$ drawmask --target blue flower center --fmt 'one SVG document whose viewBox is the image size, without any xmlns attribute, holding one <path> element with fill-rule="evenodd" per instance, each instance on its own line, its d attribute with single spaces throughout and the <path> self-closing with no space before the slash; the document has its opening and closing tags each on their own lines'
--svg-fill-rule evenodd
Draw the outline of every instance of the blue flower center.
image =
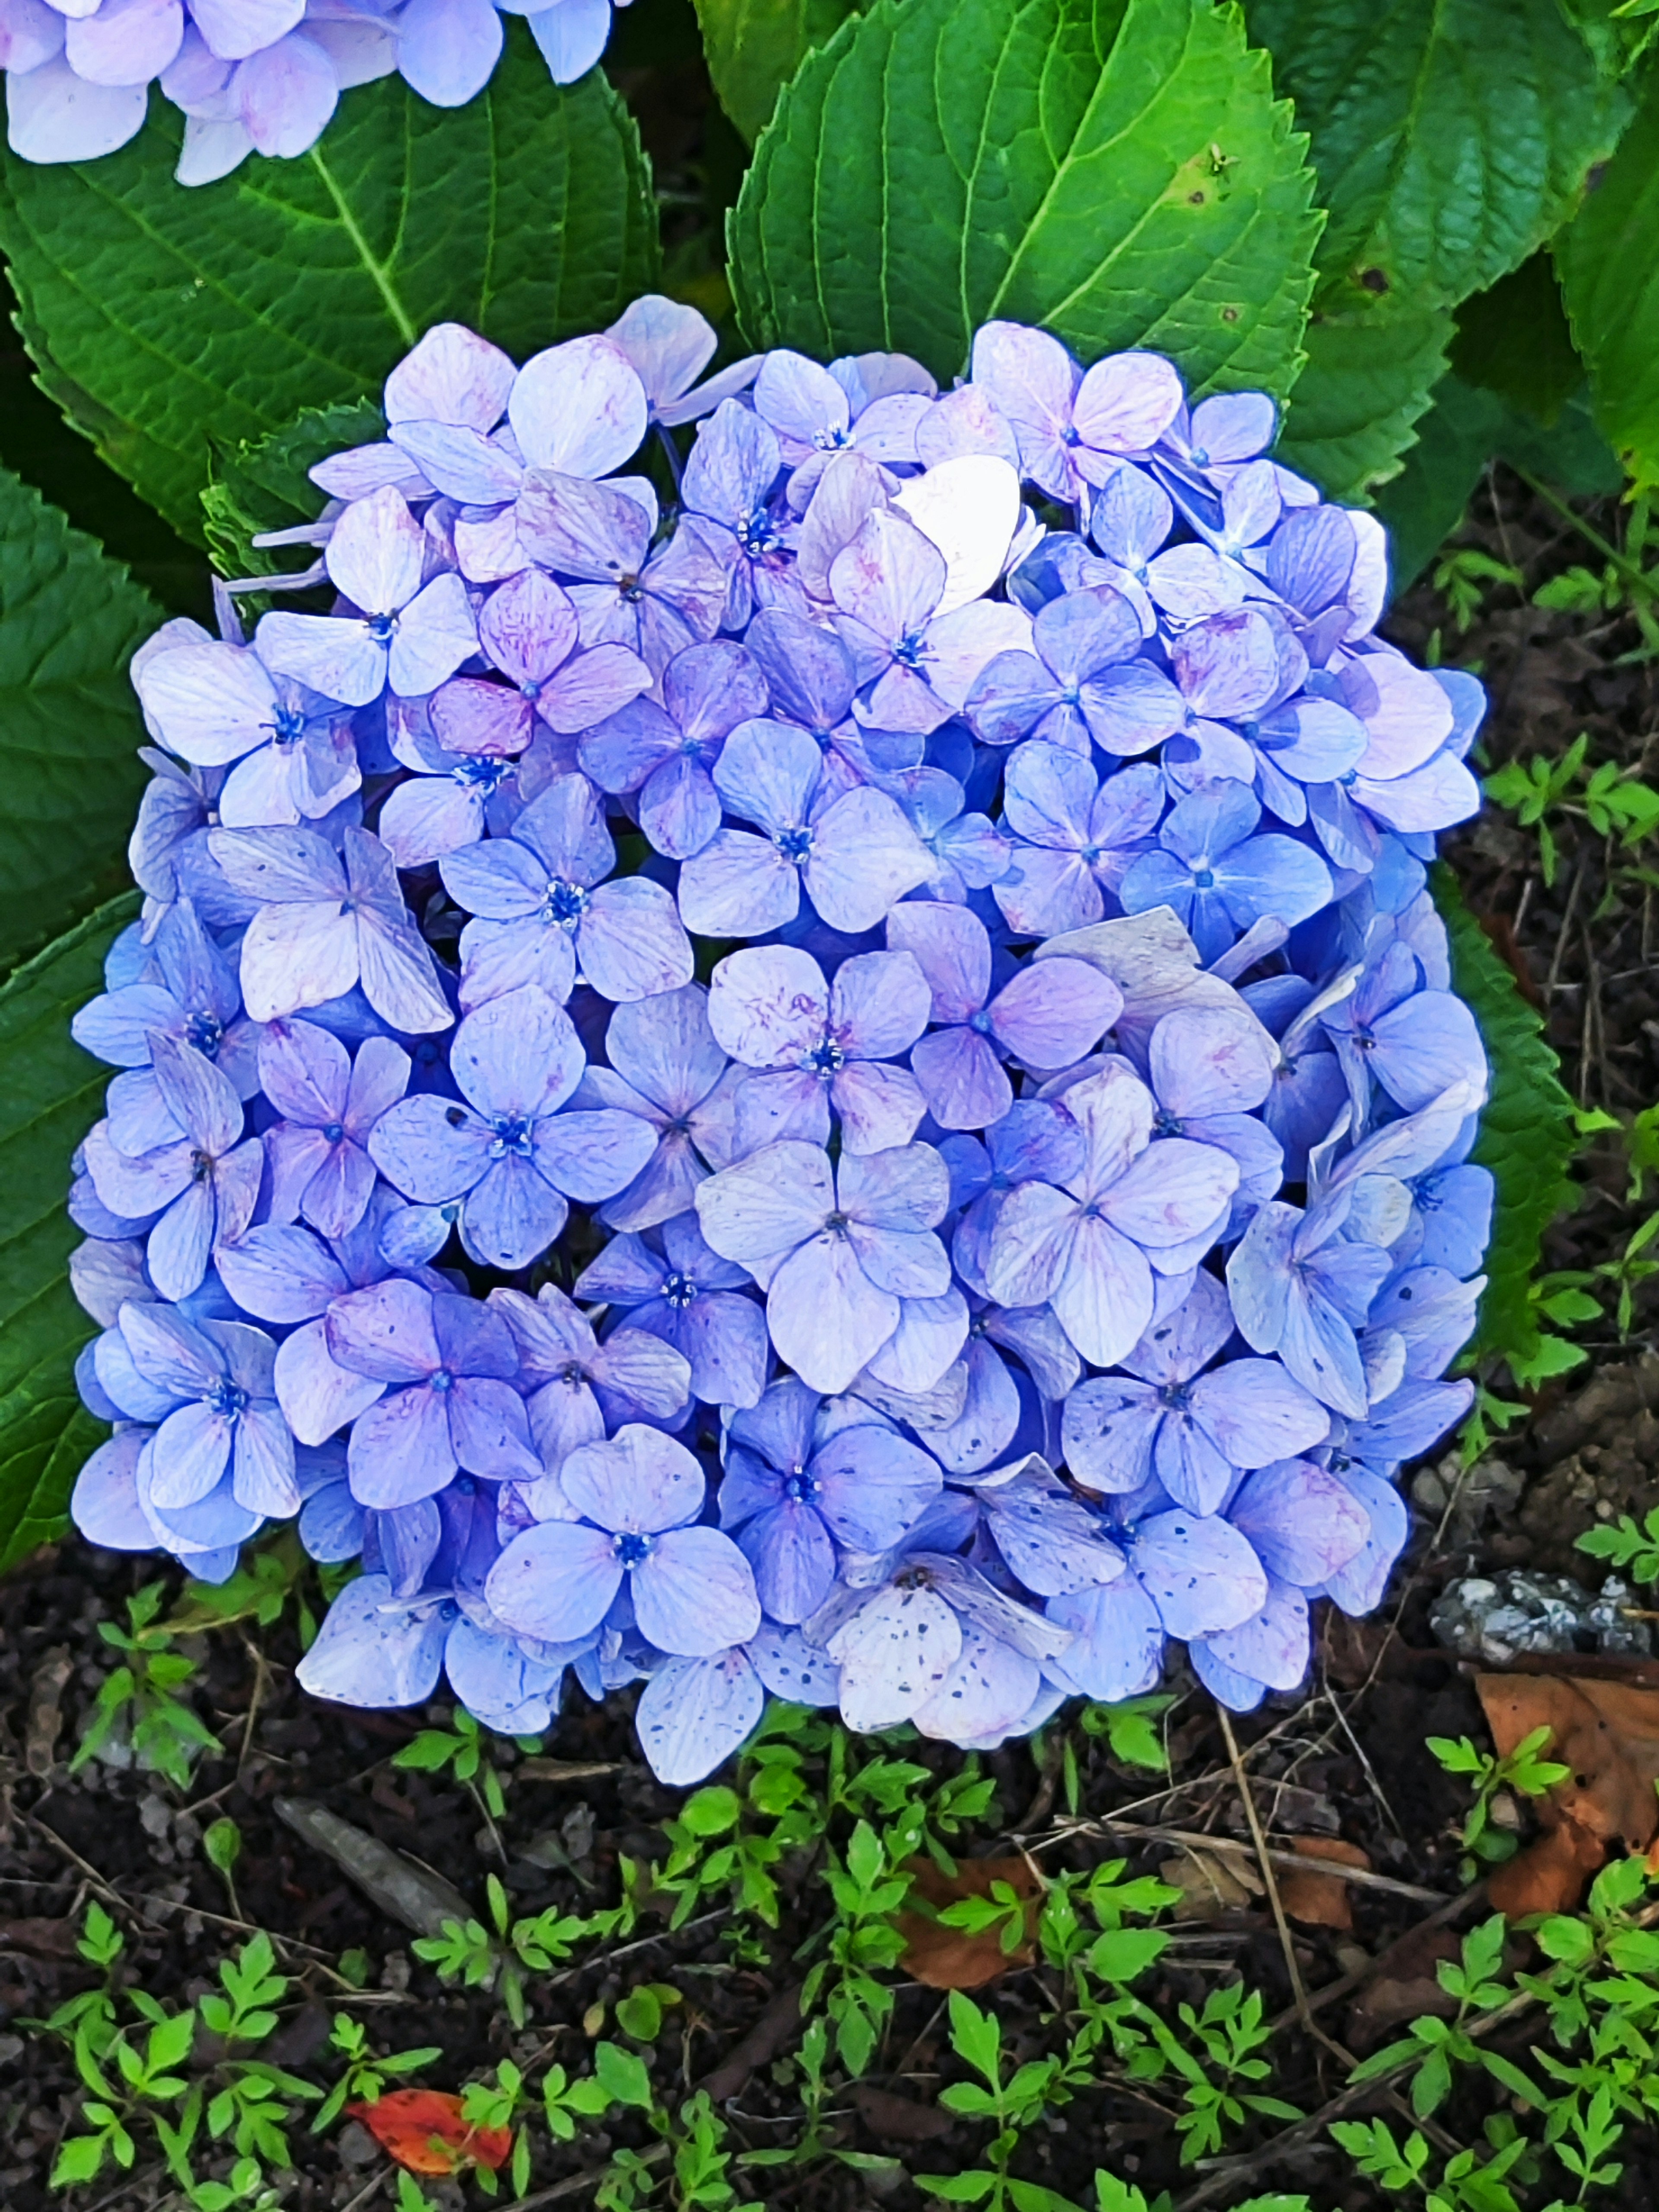
<svg viewBox="0 0 1659 2212">
<path fill-rule="evenodd" d="M 1192 1403 L 1192 1391 L 1188 1384 L 1174 1384 L 1163 1387 L 1158 1393 L 1160 1401 L 1167 1407 L 1176 1412 L 1185 1412 Z"/>
<path fill-rule="evenodd" d="M 528 1118 L 521 1116 L 497 1116 L 489 1123 L 494 1133 L 490 1152 L 493 1158 L 502 1158 L 511 1155 L 526 1158 L 531 1155 L 533 1123 Z"/>
<path fill-rule="evenodd" d="M 684 1310 L 697 1296 L 697 1286 L 690 1274 L 677 1271 L 665 1275 L 662 1284 L 660 1294 L 666 1304 L 675 1310 Z"/>
<path fill-rule="evenodd" d="M 615 1555 L 624 1570 L 630 1571 L 638 1567 L 648 1556 L 653 1547 L 653 1538 L 643 1534 L 627 1532 L 616 1536 L 614 1543 Z"/>
<path fill-rule="evenodd" d="M 547 921 L 557 927 L 574 930 L 580 923 L 590 902 L 588 891 L 564 879 L 555 878 L 549 886 L 543 901 L 543 911 Z"/>
<path fill-rule="evenodd" d="M 477 790 L 486 798 L 493 795 L 512 773 L 514 765 L 513 762 L 489 757 L 469 756 L 462 758 L 450 772 L 453 780 L 464 787 Z"/>
<path fill-rule="evenodd" d="M 370 639 L 388 649 L 397 628 L 396 616 L 386 614 L 377 614 L 368 617 L 366 627 Z"/>
<path fill-rule="evenodd" d="M 811 1504 L 820 1492 L 821 1485 L 808 1469 L 799 1469 L 791 1473 L 784 1483 L 785 1498 L 792 1503 Z"/>
<path fill-rule="evenodd" d="M 1152 1133 L 1156 1136 L 1169 1137 L 1180 1136 L 1182 1133 L 1182 1124 L 1180 1119 L 1166 1109 L 1159 1112 L 1154 1120 Z"/>
<path fill-rule="evenodd" d="M 769 515 L 764 508 L 757 508 L 738 532 L 740 546 L 749 559 L 758 559 L 778 549 L 781 541 Z"/>
<path fill-rule="evenodd" d="M 227 1378 L 217 1383 L 207 1395 L 205 1402 L 214 1414 L 234 1420 L 245 1409 L 249 1402 L 247 1392 Z"/>
<path fill-rule="evenodd" d="M 337 1121 L 331 1121 L 324 1127 L 322 1133 L 325 1136 L 325 1141 L 331 1145 L 340 1143 L 344 1134 L 343 1124 Z"/>
<path fill-rule="evenodd" d="M 188 1018 L 185 1025 L 185 1041 L 209 1059 L 216 1057 L 223 1036 L 223 1024 L 210 1012 L 198 1012 Z"/>
<path fill-rule="evenodd" d="M 853 434 L 850 428 L 838 426 L 821 428 L 813 434 L 812 445 L 819 451 L 832 452 L 849 447 L 854 442 Z"/>
<path fill-rule="evenodd" d="M 1207 890 L 1213 888 L 1215 880 L 1213 872 L 1206 867 L 1194 870 L 1192 879 L 1194 889 Z"/>
<path fill-rule="evenodd" d="M 834 1076 L 845 1065 L 846 1054 L 841 1047 L 832 1039 L 827 1036 L 807 1054 L 806 1064 L 809 1069 L 826 1079 Z"/>
<path fill-rule="evenodd" d="M 824 1224 L 825 1230 L 834 1235 L 844 1237 L 848 1225 L 848 1218 L 843 1212 L 836 1212 L 826 1218 Z"/>
<path fill-rule="evenodd" d="M 1351 769 L 1340 774 L 1336 780 L 1345 788 L 1353 787 L 1357 781 L 1357 771 Z"/>
<path fill-rule="evenodd" d="M 1190 457 L 1194 465 L 1200 469 L 1207 468 L 1209 465 L 1209 456 L 1206 449 L 1200 447 L 1193 447 Z"/>
<path fill-rule="evenodd" d="M 1097 844 L 1091 844 L 1081 848 L 1080 856 L 1085 862 L 1091 866 L 1097 863 L 1102 856 L 1102 848 Z"/>
<path fill-rule="evenodd" d="M 803 866 L 811 856 L 813 848 L 814 833 L 810 828 L 798 827 L 778 830 L 774 838 L 775 847 L 786 860 L 798 866 Z"/>
<path fill-rule="evenodd" d="M 288 747 L 297 742 L 303 734 L 306 719 L 296 709 L 289 706 L 278 706 L 275 713 L 273 726 L 273 742 L 280 747 Z"/>
<path fill-rule="evenodd" d="M 453 1389 L 455 1378 L 452 1372 L 446 1368 L 441 1367 L 433 1371 L 429 1378 L 430 1388 L 441 1395 L 447 1394 Z"/>
<path fill-rule="evenodd" d="M 915 672 L 920 672 L 928 656 L 924 638 L 921 633 L 915 631 L 901 639 L 893 648 L 893 659 L 896 664 Z"/>
<path fill-rule="evenodd" d="M 989 1012 L 982 1008 L 971 1016 L 967 1025 L 976 1033 L 988 1036 L 993 1028 Z"/>
</svg>

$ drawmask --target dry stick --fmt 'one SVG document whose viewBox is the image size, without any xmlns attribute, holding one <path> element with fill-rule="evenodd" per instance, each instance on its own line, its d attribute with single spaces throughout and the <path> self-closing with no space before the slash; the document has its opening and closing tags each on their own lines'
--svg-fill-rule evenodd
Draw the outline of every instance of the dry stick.
<svg viewBox="0 0 1659 2212">
<path fill-rule="evenodd" d="M 1350 2069 L 1355 2062 L 1317 2027 L 1312 2017 L 1287 1917 L 1281 1901 L 1272 1860 L 1227 1710 L 1218 1703 L 1216 1710 L 1275 1922 L 1299 2020 L 1306 2033 L 1336 2053 Z"/>
<path fill-rule="evenodd" d="M 1544 994 L 1547 1002 L 1554 994 L 1584 873 L 1583 863 L 1580 861 L 1577 866 L 1564 911 Z"/>
<path fill-rule="evenodd" d="M 537 2209 L 571 2197 L 597 2185 L 605 2177 L 605 2169 L 600 2168 L 574 2176 L 526 2197 L 513 2201 L 512 2212 L 537 2212 Z M 668 2155 L 668 2146 L 659 2142 L 638 2154 L 642 2163 L 652 2165 L 662 2162 Z"/>
<path fill-rule="evenodd" d="M 1032 1849 L 1073 1834 L 1119 1835 L 1133 1839 L 1168 1843 L 1185 1849 L 1248 1855 L 1251 1845 L 1239 1838 L 1169 1826 L 1120 1822 L 1109 1814 L 1099 1822 L 1079 1822 L 1048 1838 L 1035 1839 Z M 1276 1866 L 1300 1873 L 1313 1869 L 1353 1886 L 1374 1889 L 1424 1903 L 1438 1905 L 1444 1902 L 1443 1893 L 1339 1862 L 1313 1861 L 1301 1854 L 1268 1845 L 1268 1856 Z"/>
</svg>

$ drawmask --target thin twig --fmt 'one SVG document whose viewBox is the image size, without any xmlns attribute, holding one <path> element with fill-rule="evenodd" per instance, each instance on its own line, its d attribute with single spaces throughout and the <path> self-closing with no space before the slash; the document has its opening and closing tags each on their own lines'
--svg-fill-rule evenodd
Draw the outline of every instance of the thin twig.
<svg viewBox="0 0 1659 2212">
<path fill-rule="evenodd" d="M 1032 1850 L 1074 1835 L 1118 1836 L 1139 1840 L 1169 1843 L 1182 1848 L 1249 1855 L 1250 1845 L 1242 1838 L 1164 1826 L 1127 1823 L 1107 1814 L 1097 1821 L 1079 1821 L 1030 1843 Z M 1446 1902 L 1442 1893 L 1364 1869 L 1320 1860 L 1316 1870 L 1353 1886 L 1371 1888 L 1423 1903 L 1439 1905 Z M 1269 1844 L 1269 1855 L 1276 1867 L 1305 1873 L 1312 1863 L 1307 1856 Z"/>
<path fill-rule="evenodd" d="M 601 2167 L 573 2176 L 528 2197 L 514 2200 L 511 2212 L 537 2212 L 537 2209 L 571 2197 L 595 2186 L 604 2179 L 606 2169 Z M 658 2142 L 638 2154 L 642 2163 L 653 2165 L 662 2162 L 668 2155 L 669 2146 Z"/>
<path fill-rule="evenodd" d="M 1307 2035 L 1340 2052 L 1313 2021 L 1291 1929 L 1279 1893 L 1271 1856 L 1256 1808 L 1249 1780 L 1243 1768 L 1229 1712 L 1218 1703 L 1216 1709 L 1236 1783 L 1251 1834 L 1280 1942 L 1299 2020 Z M 1353 2061 L 1343 2053 L 1343 2061 L 1351 2069 Z"/>
</svg>

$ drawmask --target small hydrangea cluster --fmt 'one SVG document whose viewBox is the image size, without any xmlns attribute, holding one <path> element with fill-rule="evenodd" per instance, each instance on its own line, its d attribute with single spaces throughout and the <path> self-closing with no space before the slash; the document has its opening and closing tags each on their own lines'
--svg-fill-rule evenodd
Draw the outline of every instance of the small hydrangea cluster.
<svg viewBox="0 0 1659 2212">
<path fill-rule="evenodd" d="M 227 591 L 221 639 L 173 622 L 134 660 L 155 769 L 131 852 L 147 902 L 75 1034 L 119 1072 L 76 1164 L 75 1285 L 103 1330 L 81 1363 L 85 1401 L 116 1429 L 79 1478 L 76 1516 L 99 1543 L 171 1551 L 210 1580 L 266 1522 L 291 1516 L 318 1560 L 360 1559 L 301 1670 L 315 1693 L 368 1706 L 423 1700 L 439 1681 L 498 1729 L 546 1728 L 569 1669 L 590 1697 L 642 1678 L 638 1726 L 659 1775 L 688 1782 L 730 1753 L 773 1694 L 978 1747 L 1037 1726 L 1070 1693 L 1118 1700 L 1156 1682 L 1167 1638 L 1235 1710 L 1303 1679 L 1313 1598 L 1371 1608 L 1407 1534 L 1395 1476 L 1467 1407 L 1469 1386 L 1440 1379 L 1470 1329 L 1492 1189 L 1467 1158 L 1487 1071 L 1425 882 L 1435 832 L 1478 805 L 1465 758 L 1483 703 L 1471 678 L 1418 670 L 1373 633 L 1384 592 L 1383 534 L 1267 458 L 1275 411 L 1259 394 L 1188 402 L 1167 361 L 1133 352 L 1081 369 L 1051 336 L 1000 322 L 978 333 L 969 380 L 946 394 L 908 359 L 767 354 L 700 385 L 714 339 L 692 310 L 654 298 L 522 367 L 458 326 L 432 330 L 386 384 L 386 439 L 320 463 L 315 566 L 283 582 L 332 590 L 331 612 L 267 611 L 245 642 Z"/>
<path fill-rule="evenodd" d="M 424 99 L 444 108 L 465 105 L 487 84 L 503 49 L 501 11 L 526 15 L 555 82 L 572 83 L 599 61 L 610 33 L 613 0 L 0 0 L 0 67 L 6 74 L 9 145 L 35 163 L 76 162 L 102 157 L 128 143 L 143 125 L 152 81 L 187 119 L 176 176 L 182 185 L 210 184 L 234 171 L 250 152 L 290 159 L 308 150 L 330 121 L 341 92 L 397 72 Z"/>
</svg>

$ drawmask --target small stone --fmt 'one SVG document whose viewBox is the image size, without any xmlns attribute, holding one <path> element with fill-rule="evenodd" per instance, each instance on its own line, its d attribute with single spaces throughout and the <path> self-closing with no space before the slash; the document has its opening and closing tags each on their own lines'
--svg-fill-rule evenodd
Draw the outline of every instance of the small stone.
<svg viewBox="0 0 1659 2212">
<path fill-rule="evenodd" d="M 148 1795 L 140 1801 L 138 1810 L 139 1823 L 145 1834 L 159 1843 L 167 1836 L 172 1819 L 170 1809 L 162 1799 L 152 1795 Z"/>
<path fill-rule="evenodd" d="M 374 2162 L 381 2157 L 380 2149 L 372 2136 L 356 2120 L 349 2120 L 336 2138 L 336 2147 L 342 2162 L 349 2166 L 361 2167 Z"/>
<path fill-rule="evenodd" d="M 1593 1597 L 1569 1577 L 1510 1568 L 1492 1577 L 1468 1577 L 1448 1584 L 1430 1608 L 1430 1626 L 1437 1641 L 1462 1656 L 1501 1665 L 1524 1653 L 1578 1652 L 1643 1656 L 1652 1649 L 1646 1623 L 1626 1617 L 1632 1592 L 1619 1577 L 1609 1577 L 1599 1596 Z"/>
</svg>

